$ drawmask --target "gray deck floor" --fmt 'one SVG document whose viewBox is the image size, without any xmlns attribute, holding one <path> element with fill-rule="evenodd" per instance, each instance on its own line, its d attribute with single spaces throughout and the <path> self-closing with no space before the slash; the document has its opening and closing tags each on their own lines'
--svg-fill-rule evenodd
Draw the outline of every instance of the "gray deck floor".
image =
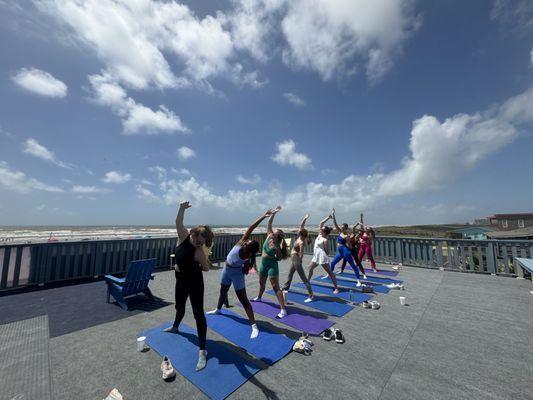
<svg viewBox="0 0 533 400">
<path fill-rule="evenodd" d="M 382 305 L 381 310 L 366 310 L 359 307 L 342 318 L 330 317 L 345 334 L 347 342 L 342 345 L 316 338 L 313 356 L 307 357 L 293 352 L 273 366 L 263 370 L 231 395 L 231 399 L 525 399 L 533 399 L 533 295 L 529 294 L 531 282 L 516 279 L 404 267 L 399 277 L 406 283 L 406 290 L 376 296 Z M 159 368 L 160 360 L 154 351 L 140 353 L 135 350 L 135 340 L 139 331 L 173 319 L 174 309 L 172 305 L 147 313 L 142 313 L 59 336 L 50 339 L 52 387 L 55 399 L 103 399 L 112 388 L 117 387 L 126 399 L 206 399 L 195 386 L 179 375 L 174 382 L 166 383 L 161 380 Z M 152 285 L 153 294 L 173 303 L 174 278 L 172 271 L 158 273 Z M 206 286 L 206 311 L 214 306 L 217 300 L 220 270 L 204 274 Z M 257 274 L 246 278 L 249 297 L 255 296 L 257 291 Z M 184 321 L 195 327 L 192 311 L 188 305 Z M 402 308 L 398 298 L 400 294 L 406 296 L 409 305 Z M 286 276 L 289 263 L 283 262 L 281 270 L 282 278 Z M 208 331 L 209 338 L 225 340 L 214 332 Z M 230 301 L 234 305 L 237 297 L 231 292 Z M 244 314 L 240 307 L 233 307 L 233 311 Z"/>
</svg>

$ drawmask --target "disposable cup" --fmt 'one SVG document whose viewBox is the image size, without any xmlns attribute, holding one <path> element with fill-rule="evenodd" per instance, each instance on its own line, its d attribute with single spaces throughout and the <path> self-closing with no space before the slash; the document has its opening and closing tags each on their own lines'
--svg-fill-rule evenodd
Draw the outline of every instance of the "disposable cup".
<svg viewBox="0 0 533 400">
<path fill-rule="evenodd" d="M 403 296 L 401 296 L 399 297 L 401 305 L 404 306 L 406 305 L 406 298 Z"/>
<path fill-rule="evenodd" d="M 137 338 L 137 349 L 140 353 L 141 352 L 145 349 L 145 344 L 146 338 L 145 336 L 142 336 Z"/>
</svg>

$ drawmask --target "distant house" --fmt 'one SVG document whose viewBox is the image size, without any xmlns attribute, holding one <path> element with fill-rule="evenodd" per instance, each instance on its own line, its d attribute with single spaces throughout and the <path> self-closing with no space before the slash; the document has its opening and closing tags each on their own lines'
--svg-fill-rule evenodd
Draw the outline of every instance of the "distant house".
<svg viewBox="0 0 533 400">
<path fill-rule="evenodd" d="M 500 230 L 513 230 L 531 227 L 533 227 L 533 213 L 513 213 L 509 214 L 496 214 L 489 218 L 492 226 L 496 227 Z"/>
<path fill-rule="evenodd" d="M 508 240 L 516 239 L 517 240 L 533 240 L 533 226 L 513 230 L 497 231 L 487 232 L 487 238 L 491 239 Z"/>
<path fill-rule="evenodd" d="M 491 231 L 491 228 L 482 226 L 469 226 L 446 232 L 451 238 L 460 239 L 483 240 L 487 239 L 487 232 Z"/>
</svg>

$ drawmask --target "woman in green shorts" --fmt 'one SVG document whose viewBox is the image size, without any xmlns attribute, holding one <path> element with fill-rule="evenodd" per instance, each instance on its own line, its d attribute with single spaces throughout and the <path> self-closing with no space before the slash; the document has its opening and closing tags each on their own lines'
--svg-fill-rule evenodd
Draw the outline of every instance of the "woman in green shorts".
<svg viewBox="0 0 533 400">
<path fill-rule="evenodd" d="M 267 237 L 263 245 L 261 265 L 259 270 L 260 280 L 259 295 L 252 301 L 260 301 L 265 289 L 267 278 L 269 278 L 273 289 L 275 293 L 281 308 L 280 312 L 276 318 L 282 318 L 287 315 L 282 292 L 279 286 L 279 270 L 278 261 L 288 258 L 288 250 L 283 231 L 279 229 L 273 230 L 272 227 L 273 220 L 277 212 L 281 210 L 280 205 L 272 211 L 268 221 L 267 230 Z"/>
</svg>

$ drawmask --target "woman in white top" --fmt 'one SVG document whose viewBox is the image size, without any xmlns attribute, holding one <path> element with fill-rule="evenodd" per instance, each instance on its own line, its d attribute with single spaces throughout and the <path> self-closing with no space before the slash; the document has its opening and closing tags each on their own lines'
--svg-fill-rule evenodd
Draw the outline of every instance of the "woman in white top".
<svg viewBox="0 0 533 400">
<path fill-rule="evenodd" d="M 332 230 L 331 228 L 323 225 L 332 217 L 331 213 L 330 215 L 321 221 L 319 225 L 319 234 L 315 240 L 314 245 L 314 249 L 312 261 L 309 265 L 308 281 L 310 282 L 315 268 L 319 265 L 324 269 L 333 282 L 334 288 L 333 294 L 339 294 L 338 290 L 336 276 L 333 274 L 329 265 L 330 260 L 328 254 L 329 249 L 328 242 L 328 237 Z"/>
</svg>

